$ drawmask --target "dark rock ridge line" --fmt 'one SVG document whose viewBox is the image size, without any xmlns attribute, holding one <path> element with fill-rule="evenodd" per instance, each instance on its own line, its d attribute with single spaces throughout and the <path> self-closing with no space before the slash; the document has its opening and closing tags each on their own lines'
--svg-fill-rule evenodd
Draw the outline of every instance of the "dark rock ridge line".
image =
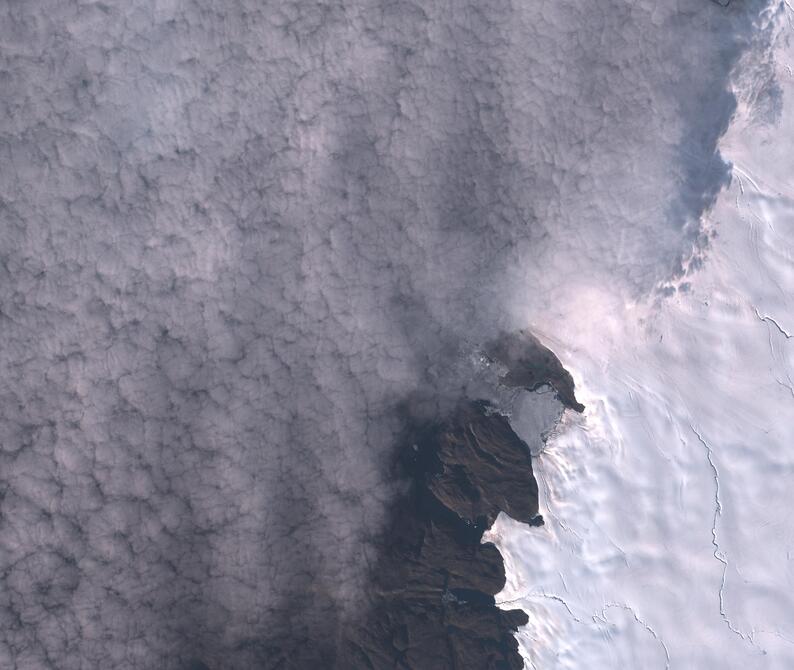
<svg viewBox="0 0 794 670">
<path fill-rule="evenodd" d="M 514 632 L 529 620 L 522 610 L 503 611 L 496 606 L 494 597 L 506 584 L 502 557 L 493 543 L 481 544 L 482 537 L 501 511 L 532 526 L 544 523 L 538 512 L 538 491 L 528 446 L 514 433 L 507 419 L 485 401 L 464 401 L 445 421 L 412 428 L 400 461 L 400 475 L 410 478 L 410 491 L 395 509 L 373 572 L 369 609 L 358 624 L 342 634 L 334 667 L 347 669 L 462 670 L 520 670 L 523 666 Z M 489 349 L 487 354 L 507 367 L 502 383 L 534 390 L 545 384 L 554 388 L 562 404 L 581 413 L 583 406 L 575 400 L 573 381 L 554 354 L 527 333 L 504 339 Z"/>
<path fill-rule="evenodd" d="M 507 334 L 486 347 L 485 354 L 504 365 L 506 370 L 499 381 L 506 386 L 523 388 L 529 391 L 534 391 L 545 385 L 552 387 L 563 405 L 578 412 L 583 412 L 584 406 L 575 399 L 573 378 L 552 351 L 547 348 L 533 335 L 525 331 L 514 334 Z"/>
</svg>

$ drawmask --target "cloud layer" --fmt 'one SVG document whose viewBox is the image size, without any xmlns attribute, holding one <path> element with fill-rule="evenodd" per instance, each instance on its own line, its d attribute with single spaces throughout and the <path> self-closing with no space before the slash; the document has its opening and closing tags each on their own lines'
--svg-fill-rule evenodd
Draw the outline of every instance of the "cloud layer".
<svg viewBox="0 0 794 670">
<path fill-rule="evenodd" d="M 353 610 L 367 579 L 367 549 L 399 487 L 386 474 L 401 416 L 394 409 L 410 397 L 418 412 L 431 415 L 463 394 L 486 395 L 474 353 L 480 344 L 548 313 L 571 319 L 582 284 L 612 284 L 628 296 L 646 293 L 676 272 L 698 243 L 698 215 L 728 177 L 714 146 L 733 109 L 726 76 L 747 42 L 760 1 L 726 8 L 698 0 L 682 0 L 673 6 L 613 0 L 595 7 L 571 1 L 520 3 L 384 2 L 277 3 L 136 0 L 125 4 L 37 1 L 6 4 L 1 11 L 3 106 L 0 134 L 2 428 L 1 665 L 23 669 L 100 667 L 183 668 L 196 656 L 221 668 L 246 668 L 275 640 L 300 627 L 328 640 Z"/>
</svg>

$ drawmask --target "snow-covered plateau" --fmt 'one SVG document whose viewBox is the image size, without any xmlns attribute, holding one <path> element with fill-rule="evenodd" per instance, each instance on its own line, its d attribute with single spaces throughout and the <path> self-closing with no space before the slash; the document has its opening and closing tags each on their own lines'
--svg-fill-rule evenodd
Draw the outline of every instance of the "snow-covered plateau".
<svg viewBox="0 0 794 670">
<path fill-rule="evenodd" d="M 578 399 L 587 406 L 583 416 L 567 413 L 535 462 L 546 526 L 530 529 L 502 515 L 488 536 L 504 554 L 509 581 L 498 599 L 506 608 L 520 606 L 528 612 L 531 622 L 519 633 L 527 668 L 785 669 L 794 667 L 794 349 L 794 49 L 788 44 L 794 13 L 790 8 L 780 18 L 773 61 L 766 63 L 767 82 L 759 81 L 759 64 L 733 79 L 738 108 L 719 148 L 732 165 L 733 178 L 703 220 L 711 238 L 700 268 L 688 274 L 666 298 L 628 304 L 606 286 L 594 285 L 580 292 L 566 319 L 533 324 L 575 377 Z"/>
</svg>

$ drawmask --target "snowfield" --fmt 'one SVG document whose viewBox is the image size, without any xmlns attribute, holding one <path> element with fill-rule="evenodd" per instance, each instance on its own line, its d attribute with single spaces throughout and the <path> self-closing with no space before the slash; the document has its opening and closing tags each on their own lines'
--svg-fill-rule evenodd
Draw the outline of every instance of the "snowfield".
<svg viewBox="0 0 794 670">
<path fill-rule="evenodd" d="M 713 235 L 699 270 L 689 273 L 670 297 L 629 304 L 600 284 L 580 292 L 565 318 L 534 324 L 576 379 L 578 399 L 587 406 L 583 417 L 568 413 L 535 462 L 546 526 L 531 529 L 502 516 L 489 534 L 505 556 L 509 582 L 498 598 L 507 607 L 522 606 L 531 617 L 520 637 L 527 668 L 789 669 L 794 667 L 794 322 L 794 50 L 788 43 L 794 11 L 781 16 L 774 63 L 743 63 L 734 82 L 739 106 L 720 149 L 733 166 L 733 178 L 703 222 Z"/>
</svg>

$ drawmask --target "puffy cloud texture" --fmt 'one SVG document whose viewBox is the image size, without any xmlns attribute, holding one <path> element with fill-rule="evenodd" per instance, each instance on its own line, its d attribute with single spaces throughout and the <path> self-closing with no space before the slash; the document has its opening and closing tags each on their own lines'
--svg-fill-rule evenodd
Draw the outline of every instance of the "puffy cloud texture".
<svg viewBox="0 0 794 670">
<path fill-rule="evenodd" d="M 395 408 L 409 397 L 426 413 L 479 385 L 476 348 L 500 332 L 525 327 L 530 318 L 586 319 L 574 300 L 586 287 L 608 284 L 627 295 L 644 294 L 677 273 L 701 242 L 697 220 L 728 174 L 714 146 L 735 104 L 725 85 L 734 61 L 751 41 L 753 20 L 764 2 L 735 2 L 726 8 L 704 0 L 480 2 L 134 0 L 123 3 L 32 0 L 4 3 L 0 11 L 0 162 L 0 349 L 2 524 L 0 531 L 0 666 L 18 668 L 185 668 L 195 657 L 216 668 L 246 668 L 267 658 L 268 641 L 307 629 L 324 641 L 349 617 L 367 580 L 367 549 L 399 487 L 386 474 L 400 423 Z"/>
</svg>

